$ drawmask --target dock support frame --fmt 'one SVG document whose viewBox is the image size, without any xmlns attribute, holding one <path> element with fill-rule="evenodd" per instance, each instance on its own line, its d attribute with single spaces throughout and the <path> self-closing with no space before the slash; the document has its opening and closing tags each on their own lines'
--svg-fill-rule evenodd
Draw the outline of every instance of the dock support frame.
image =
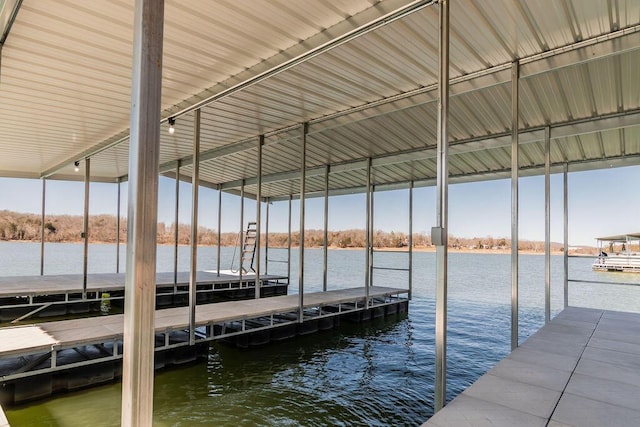
<svg viewBox="0 0 640 427">
<path fill-rule="evenodd" d="M 287 248 L 287 280 L 290 281 L 291 273 L 291 260 L 292 238 L 292 195 L 290 194 L 288 198 L 288 236 L 287 243 L 288 241 Z"/>
<path fill-rule="evenodd" d="M 449 100 L 449 0 L 440 0 L 439 5 L 439 54 L 437 140 L 437 191 L 436 218 L 437 224 L 432 231 L 432 240 L 436 236 L 436 302 L 435 325 L 435 394 L 434 411 L 436 412 L 442 409 L 446 403 L 446 371 L 447 321 L 448 249 L 447 245 L 448 223 L 448 122 Z"/>
<path fill-rule="evenodd" d="M 412 298 L 413 276 L 413 203 L 414 181 L 412 180 L 409 185 L 409 234 L 408 238 L 409 250 L 408 283 L 409 292 L 408 295 L 409 300 L 413 299 Z"/>
<path fill-rule="evenodd" d="M 511 68 L 512 104 L 512 130 L 511 153 L 511 349 L 514 350 L 519 346 L 519 326 L 518 313 L 519 309 L 518 280 L 518 231 L 519 227 L 518 220 L 518 213 L 519 201 L 518 197 L 519 157 L 519 137 L 518 133 L 519 123 L 519 61 L 514 61 Z"/>
<path fill-rule="evenodd" d="M 371 158 L 367 158 L 366 177 L 366 193 L 365 206 L 366 210 L 365 239 L 366 252 L 365 257 L 365 309 L 369 308 L 369 288 L 371 283 L 372 267 L 372 254 L 371 249 L 372 245 L 371 236 L 372 199 L 371 188 L 371 168 L 372 163 Z"/>
<path fill-rule="evenodd" d="M 270 212 L 270 206 L 271 202 L 270 202 L 269 198 L 266 198 L 265 203 L 266 214 L 265 223 L 265 255 L 264 260 L 265 258 L 264 275 L 268 275 L 269 251 L 269 234 Z"/>
<path fill-rule="evenodd" d="M 125 298 L 121 425 L 127 427 L 150 426 L 153 422 L 154 350 L 154 328 L 156 277 L 157 213 L 160 128 L 159 124 L 162 80 L 162 58 L 164 15 L 164 1 L 152 0 L 136 0 L 134 8 L 134 44 L 129 159 L 127 258 Z"/>
</svg>

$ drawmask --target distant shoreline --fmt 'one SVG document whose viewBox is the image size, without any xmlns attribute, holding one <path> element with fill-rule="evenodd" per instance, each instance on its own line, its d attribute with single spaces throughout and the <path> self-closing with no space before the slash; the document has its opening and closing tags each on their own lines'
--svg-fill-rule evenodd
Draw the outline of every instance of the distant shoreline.
<svg viewBox="0 0 640 427">
<path fill-rule="evenodd" d="M 487 254 L 492 255 L 506 255 L 511 254 L 511 248 L 497 249 L 485 249 L 457 248 L 449 247 L 447 252 L 452 253 Z M 410 252 L 406 246 L 401 248 L 387 247 L 380 247 L 374 248 L 375 251 L 386 252 Z M 570 250 L 568 254 L 572 256 L 589 257 L 597 257 L 596 248 L 592 248 L 595 253 L 587 253 L 577 252 Z M 433 246 L 429 247 L 419 246 L 413 248 L 413 252 L 435 252 L 437 247 Z M 329 246 L 328 249 L 335 250 L 364 250 L 364 247 L 347 247 Z M 545 251 L 521 250 L 517 253 L 528 255 L 544 255 Z M 40 241 L 20 240 L 1 240 L 0 242 L 15 243 L 40 243 Z M 67 244 L 83 244 L 82 240 L 77 241 L 53 242 L 44 242 L 47 244 L 56 244 L 60 243 Z M 564 251 L 552 250 L 550 255 L 562 255 Z M 269 249 L 287 249 L 287 246 L 269 246 Z M 115 242 L 100 242 L 96 241 L 89 244 L 110 244 L 115 245 Z M 323 246 L 306 246 L 305 249 L 323 249 Z M 167 243 L 162 243 L 158 246 L 173 246 L 173 244 Z M 198 247 L 209 247 L 213 245 L 199 244 Z M 297 250 L 299 246 L 295 245 L 291 250 Z M 187 244 L 178 244 L 183 247 L 190 246 Z M 235 247 L 231 245 L 224 245 L 221 247 Z M 588 250 L 588 248 L 584 248 L 581 250 Z M 121 244 L 126 244 L 126 242 L 121 242 Z"/>
</svg>

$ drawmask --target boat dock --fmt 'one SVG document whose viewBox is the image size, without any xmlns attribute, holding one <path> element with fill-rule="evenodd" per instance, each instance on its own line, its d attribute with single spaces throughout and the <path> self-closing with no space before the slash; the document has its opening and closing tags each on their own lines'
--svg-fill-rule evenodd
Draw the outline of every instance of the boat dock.
<svg viewBox="0 0 640 427">
<path fill-rule="evenodd" d="M 408 290 L 383 287 L 370 287 L 367 300 L 365 288 L 356 288 L 304 294 L 303 319 L 299 318 L 299 295 L 276 296 L 267 298 L 197 305 L 194 340 L 190 342 L 189 307 L 178 307 L 155 311 L 155 368 L 195 360 L 200 353 L 207 355 L 209 341 L 220 339 L 231 339 L 242 336 L 254 337 L 257 345 L 334 327 L 342 316 L 350 316 L 356 321 L 404 312 L 408 309 Z M 13 403 L 47 396 L 58 390 L 69 390 L 113 380 L 121 375 L 120 362 L 122 358 L 124 314 L 51 322 L 39 324 L 1 328 L 0 335 L 0 397 L 3 402 Z M 75 377 L 62 379 L 56 374 L 73 370 L 77 372 Z M 245 341 L 249 346 L 255 342 Z"/>
<path fill-rule="evenodd" d="M 105 298 L 112 302 L 124 299 L 125 273 L 88 274 L 85 298 L 83 298 L 83 275 L 59 275 L 0 277 L 0 322 L 20 320 L 32 316 L 52 316 L 90 311 L 91 303 L 98 307 Z M 196 277 L 197 299 L 198 303 L 212 302 L 214 295 L 227 298 L 245 298 L 253 296 L 255 288 L 255 273 L 246 273 L 242 277 L 229 271 L 220 272 L 198 271 Z M 188 302 L 189 272 L 169 273 L 156 273 L 156 298 L 158 307 L 186 305 Z M 282 295 L 286 294 L 289 281 L 286 275 L 261 274 L 261 296 Z"/>
<path fill-rule="evenodd" d="M 640 314 L 568 307 L 430 419 L 424 426 L 440 427 L 445 426 L 585 426 L 640 425 Z"/>
</svg>

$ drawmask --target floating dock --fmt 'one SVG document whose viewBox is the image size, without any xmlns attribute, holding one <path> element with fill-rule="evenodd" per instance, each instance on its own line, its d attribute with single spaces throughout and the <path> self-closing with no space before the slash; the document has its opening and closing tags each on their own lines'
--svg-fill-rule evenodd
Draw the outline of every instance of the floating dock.
<svg viewBox="0 0 640 427">
<path fill-rule="evenodd" d="M 232 339 L 236 345 L 258 345 L 334 327 L 342 316 L 357 321 L 401 313 L 408 311 L 408 289 L 370 287 L 367 301 L 365 288 L 359 288 L 304 294 L 303 316 L 299 319 L 299 295 L 294 295 L 197 305 L 194 345 L 190 345 L 189 316 L 188 306 L 157 310 L 155 314 L 155 368 L 187 362 L 207 354 L 209 341 L 221 339 Z M 59 390 L 71 390 L 111 381 L 121 375 L 121 368 L 124 315 L 105 316 L 12 327 L 0 328 L 0 400 L 5 403 L 16 403 L 48 396 Z M 243 336 L 245 341 L 236 341 Z"/>
<path fill-rule="evenodd" d="M 88 274 L 85 299 L 83 296 L 83 275 L 59 275 L 0 277 L 0 322 L 7 322 L 33 316 L 44 317 L 87 312 L 100 309 L 100 304 L 106 300 L 116 303 L 124 298 L 125 280 L 125 273 Z M 196 277 L 197 303 L 213 302 L 214 297 L 229 299 L 239 299 L 253 297 L 255 292 L 255 273 L 240 275 L 225 271 L 219 275 L 215 272 L 205 271 L 198 271 Z M 178 272 L 177 277 L 172 273 L 156 273 L 156 303 L 158 307 L 180 306 L 188 304 L 189 272 Z M 286 295 L 289 281 L 286 275 L 261 275 L 261 296 Z"/>
<path fill-rule="evenodd" d="M 518 348 L 431 418 L 424 426 L 558 426 L 640 426 L 640 314 L 569 307 L 528 339 Z"/>
</svg>

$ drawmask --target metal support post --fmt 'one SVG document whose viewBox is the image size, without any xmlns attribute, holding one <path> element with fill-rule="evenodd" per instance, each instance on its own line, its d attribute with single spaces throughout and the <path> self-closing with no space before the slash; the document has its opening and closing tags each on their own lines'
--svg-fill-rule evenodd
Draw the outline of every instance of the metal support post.
<svg viewBox="0 0 640 427">
<path fill-rule="evenodd" d="M 438 94 L 437 147 L 437 193 L 436 216 L 437 225 L 432 231 L 432 239 L 436 244 L 436 298 L 435 331 L 435 395 L 434 412 L 438 411 L 446 405 L 446 371 L 447 321 L 447 286 L 448 276 L 447 267 L 448 251 L 447 247 L 448 219 L 448 121 L 449 99 L 449 4 L 448 0 L 441 0 L 439 4 L 439 71 Z"/>
<path fill-rule="evenodd" d="M 375 201 L 374 203 L 375 195 L 375 187 L 372 183 L 371 187 L 370 208 L 370 214 L 369 219 L 370 223 L 369 228 L 369 239 L 370 245 L 368 249 L 370 253 L 369 260 L 369 265 L 368 267 L 370 271 L 369 276 L 369 281 L 368 286 L 372 288 L 374 280 L 373 277 L 374 268 L 373 270 L 374 260 L 374 230 L 374 223 Z"/>
<path fill-rule="evenodd" d="M 218 241 L 217 250 L 217 276 L 220 277 L 221 259 L 221 227 L 222 205 L 222 191 L 221 186 L 218 186 L 218 206 L 217 229 L 217 243 Z"/>
<path fill-rule="evenodd" d="M 365 264 L 366 268 L 365 273 L 365 309 L 368 309 L 369 305 L 369 294 L 370 278 L 372 270 L 371 269 L 371 253 L 370 248 L 372 243 L 370 230 L 371 224 L 371 158 L 367 158 L 366 181 L 366 199 L 365 206 L 366 210 L 365 227 Z"/>
<path fill-rule="evenodd" d="M 83 223 L 83 244 L 84 242 L 83 251 L 83 287 L 82 298 L 86 300 L 86 295 L 88 275 L 88 260 L 89 238 L 89 212 L 90 178 L 90 158 L 86 158 L 85 161 L 84 190 L 84 200 Z"/>
<path fill-rule="evenodd" d="M 511 155 L 511 200 L 512 204 L 511 209 L 511 274 L 511 349 L 513 350 L 519 346 L 519 335 L 518 306 L 519 302 L 518 291 L 518 211 L 519 204 L 518 195 L 519 159 L 518 131 L 519 127 L 519 64 L 517 60 L 512 63 L 511 75 L 512 83 L 512 141 L 511 146 L 512 150 Z"/>
<path fill-rule="evenodd" d="M 195 345 L 195 325 L 197 298 L 197 259 L 198 237 L 198 217 L 199 195 L 200 148 L 201 114 L 201 110 L 197 109 L 194 113 L 194 129 L 192 175 L 192 200 L 190 250 L 190 269 L 189 292 L 189 321 L 190 345 Z"/>
<path fill-rule="evenodd" d="M 258 140 L 257 153 L 257 180 L 256 184 L 257 188 L 256 193 L 256 228 L 255 251 L 255 275 L 256 273 L 255 282 L 255 297 L 256 299 L 260 298 L 260 291 L 261 285 L 260 281 L 261 267 L 261 217 L 262 195 L 262 156 L 264 141 L 264 135 L 260 135 Z"/>
<path fill-rule="evenodd" d="M 268 273 L 268 268 L 269 256 L 268 252 L 269 248 L 269 231 L 270 209 L 270 205 L 271 203 L 268 197 L 266 200 L 266 209 L 265 232 L 265 259 L 264 274 L 267 275 Z"/>
<path fill-rule="evenodd" d="M 409 195 L 409 235 L 408 239 L 409 249 L 409 268 L 408 275 L 409 273 L 408 282 L 409 291 L 408 296 L 409 300 L 413 299 L 412 298 L 413 270 L 413 198 L 414 182 L 410 180 Z"/>
<path fill-rule="evenodd" d="M 120 235 L 121 217 L 120 213 L 121 207 L 121 178 L 117 178 L 117 203 L 116 226 L 116 273 L 120 272 L 119 266 L 120 260 L 120 241 L 121 237 Z"/>
<path fill-rule="evenodd" d="M 46 179 L 42 179 L 42 200 L 41 223 L 41 237 L 40 260 L 40 275 L 44 275 L 44 260 L 45 238 L 45 216 L 46 194 Z"/>
<path fill-rule="evenodd" d="M 300 184 L 300 210 L 299 214 L 300 218 L 299 243 L 299 297 L 299 309 L 298 320 L 301 324 L 303 321 L 304 294 L 304 249 L 305 227 L 305 204 L 306 182 L 306 156 L 308 127 L 308 123 L 303 123 L 302 128 L 301 161 Z"/>
<path fill-rule="evenodd" d="M 564 263 L 563 276 L 564 304 L 564 308 L 568 308 L 568 297 L 569 299 L 568 290 L 568 163 L 565 163 L 563 170 L 563 243 L 564 249 L 563 253 Z"/>
<path fill-rule="evenodd" d="M 164 16 L 164 2 L 156 0 L 136 0 L 134 10 L 134 43 L 129 160 L 128 220 L 126 284 L 125 289 L 123 374 L 122 379 L 122 408 L 121 425 L 125 427 L 149 426 L 153 424 L 154 350 L 154 326 L 156 279 L 157 209 L 158 195 L 161 85 L 162 77 L 162 51 Z"/>
<path fill-rule="evenodd" d="M 329 178 L 330 166 L 326 164 L 325 168 L 324 185 L 324 208 L 323 237 L 323 291 L 326 292 L 328 288 L 328 232 L 329 188 Z"/>
<path fill-rule="evenodd" d="M 287 258 L 287 280 L 290 281 L 291 271 L 291 259 L 292 237 L 292 196 L 290 193 L 288 200 L 288 235 Z"/>
<path fill-rule="evenodd" d="M 551 215 L 550 208 L 550 146 L 551 130 L 548 125 L 545 129 L 545 323 L 550 322 L 551 304 L 551 268 L 550 264 L 551 260 L 550 228 L 550 219 Z"/>
<path fill-rule="evenodd" d="M 240 223 L 239 246 L 240 255 L 239 262 L 239 278 L 240 282 L 239 284 L 242 289 L 243 286 L 243 260 L 242 253 L 244 245 L 244 227 L 243 229 L 244 217 L 245 182 L 244 178 L 241 183 L 240 196 Z"/>
<path fill-rule="evenodd" d="M 177 291 L 176 287 L 178 279 L 178 267 L 179 245 L 179 199 L 180 175 L 181 161 L 178 159 L 176 167 L 175 196 L 174 219 L 174 295 Z"/>
</svg>

